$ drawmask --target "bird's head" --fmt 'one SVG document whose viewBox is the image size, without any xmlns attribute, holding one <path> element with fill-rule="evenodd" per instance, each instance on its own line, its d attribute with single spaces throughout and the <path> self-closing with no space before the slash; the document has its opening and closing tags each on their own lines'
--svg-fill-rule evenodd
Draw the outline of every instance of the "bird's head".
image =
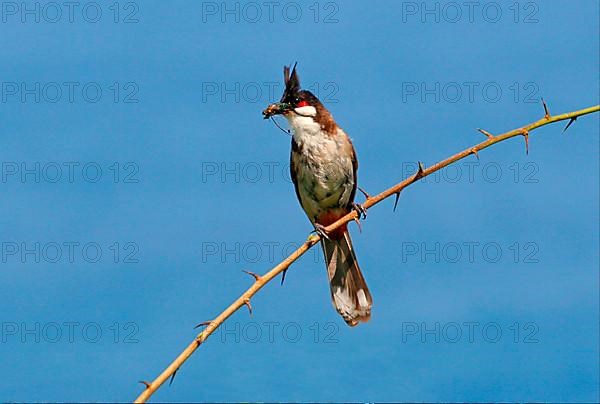
<svg viewBox="0 0 600 404">
<path fill-rule="evenodd" d="M 321 116 L 325 115 L 329 116 L 328 112 L 315 95 L 306 90 L 301 90 L 300 82 L 295 64 L 291 70 L 289 66 L 284 66 L 284 78 L 285 88 L 282 96 L 279 102 L 271 104 L 263 111 L 264 118 L 267 119 L 275 115 L 284 115 L 289 119 L 294 115 L 306 117 L 313 117 L 316 121 Z"/>
</svg>

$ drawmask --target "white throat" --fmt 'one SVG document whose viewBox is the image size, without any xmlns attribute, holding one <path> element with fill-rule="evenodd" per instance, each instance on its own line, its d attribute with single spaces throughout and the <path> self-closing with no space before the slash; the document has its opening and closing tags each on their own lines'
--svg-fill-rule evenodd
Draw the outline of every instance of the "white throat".
<svg viewBox="0 0 600 404">
<path fill-rule="evenodd" d="M 296 108 L 285 115 L 293 131 L 293 135 L 296 142 L 303 143 L 313 136 L 318 135 L 321 130 L 320 124 L 314 120 L 316 113 L 316 108 L 312 106 L 303 106 L 305 107 Z"/>
</svg>

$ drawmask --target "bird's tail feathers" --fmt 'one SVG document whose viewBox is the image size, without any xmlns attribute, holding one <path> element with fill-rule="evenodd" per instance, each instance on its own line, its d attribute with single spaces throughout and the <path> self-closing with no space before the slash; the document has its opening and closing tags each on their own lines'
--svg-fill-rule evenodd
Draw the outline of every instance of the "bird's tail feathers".
<svg viewBox="0 0 600 404">
<path fill-rule="evenodd" d="M 371 311 L 372 299 L 371 295 L 359 267 L 348 231 L 346 230 L 341 238 L 337 239 L 323 239 L 322 242 L 330 284 L 332 302 L 337 311 L 344 319 L 348 325 L 354 326 L 361 322 L 365 322 L 369 320 Z"/>
</svg>

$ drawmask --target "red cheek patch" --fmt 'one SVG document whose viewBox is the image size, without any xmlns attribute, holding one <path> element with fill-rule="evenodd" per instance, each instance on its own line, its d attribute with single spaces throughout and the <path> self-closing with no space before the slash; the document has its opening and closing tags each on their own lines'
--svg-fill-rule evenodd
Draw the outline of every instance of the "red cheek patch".
<svg viewBox="0 0 600 404">
<path fill-rule="evenodd" d="M 309 103 L 306 101 L 300 101 L 297 105 L 296 107 L 298 108 L 302 107 L 309 106 Z"/>
</svg>

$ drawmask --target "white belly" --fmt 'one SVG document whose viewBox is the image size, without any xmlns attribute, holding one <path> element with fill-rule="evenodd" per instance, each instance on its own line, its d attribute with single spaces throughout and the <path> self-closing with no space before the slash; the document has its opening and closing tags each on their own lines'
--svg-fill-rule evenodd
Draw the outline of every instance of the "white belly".
<svg viewBox="0 0 600 404">
<path fill-rule="evenodd" d="M 337 208 L 345 208 L 349 205 L 355 179 L 353 169 L 352 154 L 347 152 L 351 149 L 347 137 L 342 132 L 333 136 L 321 132 L 320 126 L 314 124 L 311 119 L 311 125 L 291 125 L 294 129 L 294 139 L 298 146 L 299 152 L 294 155 L 295 160 L 297 184 L 302 206 L 312 221 L 322 212 Z"/>
</svg>

